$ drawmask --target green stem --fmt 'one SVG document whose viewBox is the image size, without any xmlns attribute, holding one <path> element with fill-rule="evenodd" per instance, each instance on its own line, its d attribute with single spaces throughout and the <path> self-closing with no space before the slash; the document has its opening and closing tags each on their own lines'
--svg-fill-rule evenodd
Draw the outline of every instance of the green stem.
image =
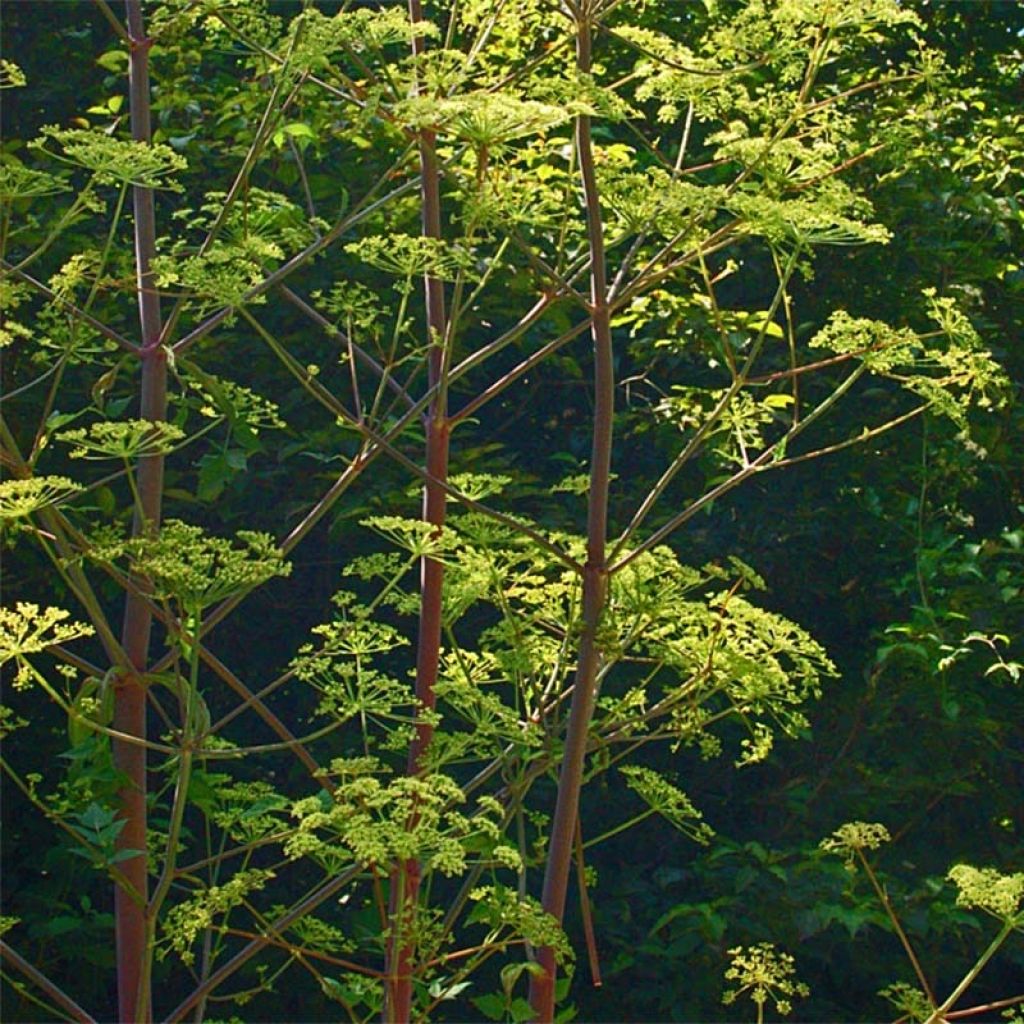
<svg viewBox="0 0 1024 1024">
<path fill-rule="evenodd" d="M 984 967 L 995 954 L 1012 931 L 1021 924 L 1021 920 L 1017 918 L 1010 918 L 1004 922 L 1000 931 L 974 965 L 966 974 L 947 999 L 935 1009 L 924 1024 L 936 1024 L 942 1020 L 948 1010 L 950 1010 L 978 976 Z"/>
<path fill-rule="evenodd" d="M 146 910 L 146 953 L 139 985 L 137 1021 L 152 1020 L 152 1009 L 149 1005 L 153 959 L 159 913 L 175 877 L 179 844 L 188 797 L 194 753 L 194 714 L 196 698 L 198 694 L 199 656 L 199 644 L 193 641 L 190 648 L 189 680 L 182 709 L 180 761 L 175 788 L 161 873 Z M 200 616 L 189 615 L 189 621 Z"/>
<path fill-rule="evenodd" d="M 655 809 L 649 807 L 649 809 L 618 825 L 596 837 L 587 840 L 583 845 L 584 850 L 603 842 L 633 827 L 656 813 Z"/>
</svg>

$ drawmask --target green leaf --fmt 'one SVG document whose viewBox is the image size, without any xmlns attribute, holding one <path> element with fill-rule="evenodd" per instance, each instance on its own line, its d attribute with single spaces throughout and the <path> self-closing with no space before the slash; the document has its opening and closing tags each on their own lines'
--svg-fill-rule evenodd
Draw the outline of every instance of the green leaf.
<svg viewBox="0 0 1024 1024">
<path fill-rule="evenodd" d="M 134 849 L 122 849 L 109 856 L 104 858 L 105 863 L 110 864 L 114 864 L 143 855 L 145 851 Z"/>
<path fill-rule="evenodd" d="M 116 49 L 105 52 L 96 59 L 96 63 L 101 67 L 116 74 L 121 74 L 127 71 L 129 60 L 129 55 L 125 49 Z"/>
<path fill-rule="evenodd" d="M 517 1024 L 530 1020 L 533 1016 L 533 1009 L 528 1000 L 522 997 L 517 997 L 511 1004 L 509 1008 L 509 1012 L 513 1021 Z"/>
<path fill-rule="evenodd" d="M 456 998 L 459 994 L 472 986 L 473 982 L 469 981 L 458 982 L 453 984 L 446 984 L 446 979 L 439 979 L 434 980 L 429 987 L 428 992 L 432 998 L 444 1000 L 450 1000 Z"/>
<path fill-rule="evenodd" d="M 288 138 L 296 139 L 315 140 L 317 137 L 316 132 L 307 124 L 300 122 L 294 122 L 285 125 L 276 130 L 272 137 L 273 144 L 279 148 L 283 146 Z"/>
<path fill-rule="evenodd" d="M 58 916 L 47 919 L 40 928 L 32 930 L 37 934 L 54 937 L 79 930 L 83 925 L 83 919 L 67 915 L 58 915 Z"/>
<path fill-rule="evenodd" d="M 201 501 L 213 501 L 220 497 L 228 483 L 248 465 L 245 453 L 239 450 L 232 450 L 224 453 L 206 454 L 199 461 L 200 468 L 198 481 L 197 496 Z"/>
<path fill-rule="evenodd" d="M 496 994 L 487 994 L 471 999 L 473 1005 L 490 1020 L 498 1021 L 503 1020 L 505 1016 L 507 1003 L 502 997 Z"/>
</svg>

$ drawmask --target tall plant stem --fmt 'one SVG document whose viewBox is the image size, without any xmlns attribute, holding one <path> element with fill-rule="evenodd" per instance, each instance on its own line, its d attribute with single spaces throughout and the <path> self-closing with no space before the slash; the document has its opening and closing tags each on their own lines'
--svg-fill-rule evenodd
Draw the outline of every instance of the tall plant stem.
<svg viewBox="0 0 1024 1024">
<path fill-rule="evenodd" d="M 608 580 L 606 546 L 614 402 L 614 370 L 603 228 L 596 179 L 590 116 L 579 115 L 576 126 L 576 144 L 584 195 L 591 271 L 591 329 L 594 358 L 594 411 L 587 527 L 587 557 L 583 572 L 582 633 L 546 867 L 542 901 L 544 910 L 561 922 L 564 913 L 588 734 L 596 698 L 597 675 L 603 658 L 598 639 L 598 627 L 606 604 Z M 537 955 L 544 972 L 531 976 L 530 999 L 536 1021 L 547 1024 L 553 1020 L 555 995 L 555 959 L 553 947 L 542 947 Z M 577 24 L 577 68 L 583 75 L 590 74 L 592 59 L 592 27 L 587 12 L 581 11 Z"/>
<path fill-rule="evenodd" d="M 166 357 L 159 343 L 161 328 L 160 304 L 150 267 L 155 253 L 155 209 L 152 189 L 134 185 L 133 198 L 136 273 L 141 339 L 140 417 L 154 421 L 166 418 Z M 149 992 L 141 990 L 146 983 L 147 937 L 146 911 L 147 871 L 145 853 L 122 861 L 121 868 L 136 894 L 134 900 L 122 886 L 115 887 L 116 944 L 119 1021 L 151 1020 Z M 142 677 L 146 670 L 153 614 L 145 598 L 131 590 L 127 594 L 121 641 L 133 671 L 121 678 L 116 690 L 113 729 L 144 740 L 146 735 L 146 692 Z M 126 823 L 117 840 L 118 849 L 145 851 L 147 847 L 146 788 L 146 748 L 142 744 L 114 741 L 113 748 L 114 763 L 126 780 L 119 794 L 120 813 Z M 136 142 L 151 142 L 148 52 L 150 43 L 145 34 L 140 0 L 125 0 L 129 41 L 129 94 L 132 137 Z M 139 501 L 133 525 L 133 536 L 157 530 L 161 514 L 164 462 L 162 455 L 140 458 L 137 474 Z"/>
<path fill-rule="evenodd" d="M 426 468 L 428 475 L 424 488 L 423 520 L 440 530 L 444 526 L 447 497 L 443 484 L 447 482 L 450 428 L 447 417 L 447 390 L 445 376 L 449 364 L 444 347 L 448 331 L 443 281 L 429 274 L 424 279 L 428 352 L 428 387 L 435 392 L 426 415 Z M 420 888 L 421 866 L 413 858 L 393 869 L 391 879 L 391 938 L 388 949 L 387 984 L 384 1021 L 403 1024 L 411 1019 L 414 945 L 410 930 Z M 421 589 L 415 688 L 418 705 L 423 710 L 432 711 L 436 704 L 435 690 L 439 667 L 442 626 L 443 563 L 426 556 L 421 561 Z M 422 236 L 434 239 L 442 238 L 441 219 L 440 175 L 433 132 L 423 130 L 418 141 L 421 178 Z M 420 719 L 410 748 L 407 769 L 411 776 L 423 771 L 423 759 L 433 737 L 433 725 Z M 413 25 L 423 20 L 422 0 L 408 0 L 409 17 Z M 414 58 L 425 52 L 425 37 L 416 34 L 412 44 Z"/>
</svg>

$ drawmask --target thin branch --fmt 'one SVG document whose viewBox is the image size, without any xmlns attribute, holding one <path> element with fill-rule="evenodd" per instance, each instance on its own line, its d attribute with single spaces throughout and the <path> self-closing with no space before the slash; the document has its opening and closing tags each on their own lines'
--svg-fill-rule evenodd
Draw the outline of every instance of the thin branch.
<svg viewBox="0 0 1024 1024">
<path fill-rule="evenodd" d="M 399 157 L 388 171 L 384 173 L 364 199 L 365 206 L 361 205 L 355 210 L 345 216 L 331 229 L 246 292 L 241 301 L 248 303 L 281 283 L 289 276 L 331 245 L 345 233 L 386 204 L 418 187 L 419 177 L 414 177 L 377 199 L 367 202 L 401 165 L 405 163 L 407 156 L 406 152 Z M 216 327 L 236 311 L 236 307 L 226 307 L 210 316 L 171 346 L 174 354 L 179 355 L 206 336 Z"/>
<path fill-rule="evenodd" d="M 0 956 L 47 994 L 50 999 L 68 1013 L 71 1018 L 81 1024 L 97 1024 L 96 1019 L 90 1015 L 57 985 L 22 957 L 7 943 L 0 939 Z"/>
<path fill-rule="evenodd" d="M 273 119 L 282 115 L 297 95 L 302 83 L 301 79 L 295 83 L 290 94 L 278 108 L 278 98 L 286 80 L 283 74 L 274 82 L 252 140 L 229 189 L 219 207 L 218 211 L 198 251 L 198 256 L 202 257 L 208 252 L 224 226 L 240 193 L 246 185 L 252 170 L 269 137 Z M 164 344 L 172 335 L 185 306 L 185 297 L 181 296 L 175 303 L 163 327 L 160 340 Z M 287 65 L 287 60 L 298 41 L 297 33 L 292 39 L 291 48 L 283 63 Z"/>
<path fill-rule="evenodd" d="M 993 1010 L 1000 1009 L 1024 1002 L 1024 994 L 956 1011 L 952 1011 L 945 1014 L 946 1018 L 951 1020 L 970 1016 L 985 1012 L 990 1012 Z"/>
<path fill-rule="evenodd" d="M 359 422 L 345 406 L 298 362 L 246 309 L 242 308 L 240 312 L 305 389 L 331 412 L 342 419 L 423 482 L 436 486 L 446 494 L 466 507 L 490 518 L 529 538 L 567 567 L 578 572 L 583 571 L 579 563 L 536 529 L 518 519 L 473 499 L 450 484 L 442 477 L 421 466 L 391 443 L 388 439 L 364 423 Z"/>
<path fill-rule="evenodd" d="M 36 278 L 24 271 L 17 268 L 5 259 L 0 258 L 0 268 L 31 286 L 48 300 L 56 304 L 80 321 L 95 330 L 127 353 L 138 354 L 138 347 L 106 324 L 92 316 L 71 302 L 58 295 Z"/>
<path fill-rule="evenodd" d="M 931 1007 L 936 1007 L 937 1001 L 924 971 L 887 895 L 862 851 L 859 847 L 855 847 L 854 851 L 890 920 L 911 963 Z M 942 1014 L 937 1009 L 929 1019 L 930 1023 Z"/>
<path fill-rule="evenodd" d="M 410 407 L 416 405 L 415 401 L 388 370 L 349 337 L 287 286 L 283 284 L 278 287 L 284 296 L 310 319 L 319 325 L 329 335 L 336 338 L 353 352 L 359 360 L 372 369 L 374 373 Z"/>
<path fill-rule="evenodd" d="M 316 780 L 329 791 L 333 788 L 320 774 L 321 767 L 305 748 L 303 744 L 265 703 L 261 700 L 225 665 L 205 646 L 199 645 L 200 656 L 207 665 L 242 698 L 246 706 L 252 707 L 255 712 L 281 739 L 284 746 L 294 754 Z"/>
<path fill-rule="evenodd" d="M 590 326 L 590 320 L 584 320 L 558 337 L 549 342 L 504 374 L 449 418 L 450 422 L 454 425 L 473 415 L 478 409 L 504 391 L 516 380 L 544 361 L 555 352 L 587 330 Z"/>
<path fill-rule="evenodd" d="M 603 984 L 601 974 L 594 927 L 587 888 L 584 849 L 580 818 L 577 813 L 575 843 L 575 863 L 581 914 L 593 987 L 598 988 Z"/>
<path fill-rule="evenodd" d="M 262 935 L 253 939 L 233 957 L 214 972 L 178 1004 L 164 1020 L 162 1024 L 177 1024 L 196 1003 L 209 994 L 273 941 L 270 935 Z M 327 881 L 310 895 L 295 905 L 270 925 L 270 930 L 279 934 L 296 921 L 309 914 L 351 882 L 363 870 L 358 865 L 344 870 Z"/>
<path fill-rule="evenodd" d="M 864 443 L 926 412 L 930 407 L 930 402 L 919 406 L 906 413 L 875 428 L 869 430 L 865 427 L 865 432 L 855 437 L 796 456 L 776 460 L 768 468 L 772 469 L 785 467 L 834 453 L 852 446 Z"/>
<path fill-rule="evenodd" d="M 289 942 L 283 938 L 274 938 L 237 928 L 227 927 L 220 927 L 215 929 L 220 933 L 253 940 L 258 939 L 265 939 L 268 945 L 285 950 L 297 957 L 308 957 L 341 967 L 353 972 L 372 977 L 379 978 L 383 977 L 381 972 L 349 960 L 340 958 Z"/>
<path fill-rule="evenodd" d="M 608 593 L 607 539 L 614 418 L 615 373 L 603 225 L 590 117 L 584 113 L 576 117 L 576 142 L 585 207 L 590 271 L 591 325 L 594 365 L 594 405 L 587 514 L 586 562 L 583 569 L 582 624 L 575 676 L 545 868 L 542 902 L 544 910 L 560 923 L 563 918 L 579 808 L 579 798 L 590 725 L 597 698 L 599 668 L 604 657 L 599 631 Z M 538 1024 L 549 1024 L 554 1018 L 556 959 L 552 946 L 539 948 L 537 959 L 542 970 L 530 976 L 529 999 Z M 576 65 L 579 72 L 589 74 L 592 68 L 592 27 L 589 15 L 582 14 L 576 24 Z"/>
</svg>

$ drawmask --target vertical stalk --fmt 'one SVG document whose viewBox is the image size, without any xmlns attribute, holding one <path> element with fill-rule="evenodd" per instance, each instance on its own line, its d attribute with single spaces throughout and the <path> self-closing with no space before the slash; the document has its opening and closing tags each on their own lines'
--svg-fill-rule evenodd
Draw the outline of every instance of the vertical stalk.
<svg viewBox="0 0 1024 1024">
<path fill-rule="evenodd" d="M 135 185 L 133 191 L 135 258 L 141 341 L 139 356 L 141 362 L 140 417 L 147 420 L 163 420 L 166 413 L 166 359 L 159 342 L 161 327 L 160 303 L 150 269 L 155 250 L 155 210 L 152 190 Z M 120 866 L 134 892 L 115 887 L 116 943 L 119 1021 L 152 1020 L 145 965 L 148 957 L 146 911 L 147 871 L 145 854 L 124 860 Z M 142 677 L 147 668 L 152 616 L 144 600 L 133 591 L 127 594 L 121 641 L 133 671 L 121 678 L 115 692 L 114 729 L 144 740 L 146 736 L 146 693 Z M 126 780 L 119 794 L 120 813 L 126 823 L 118 838 L 117 848 L 146 851 L 146 753 L 144 745 L 113 741 L 114 763 Z M 151 141 L 148 53 L 151 41 L 146 38 L 140 0 L 125 0 L 130 52 L 129 69 L 130 122 L 133 140 L 146 143 Z M 139 459 L 137 478 L 139 499 L 133 524 L 133 536 L 158 530 L 161 512 L 164 460 L 159 454 Z"/>
<path fill-rule="evenodd" d="M 542 901 L 544 910 L 561 922 L 564 913 L 588 732 L 596 699 L 597 675 L 603 658 L 597 634 L 607 597 L 607 571 L 606 548 L 614 399 L 614 367 L 603 229 L 597 188 L 590 116 L 580 114 L 576 124 L 576 143 L 584 197 L 591 270 L 591 330 L 593 347 L 595 396 L 587 525 L 587 557 L 583 572 L 582 633 L 546 867 Z M 530 996 L 535 1021 L 547 1024 L 554 1019 L 555 971 L 554 949 L 546 946 L 537 952 L 543 974 L 531 975 Z M 589 75 L 592 63 L 592 28 L 588 6 L 582 4 L 578 11 L 576 46 L 578 71 Z"/>
<path fill-rule="evenodd" d="M 447 481 L 450 427 L 447 416 L 445 340 L 447 332 L 443 281 L 429 274 L 424 277 L 427 333 L 428 387 L 438 389 L 426 413 L 426 469 L 429 477 L 424 487 L 422 519 L 439 529 L 445 524 L 446 493 L 438 483 Z M 391 871 L 391 939 L 389 943 L 384 1021 L 394 1024 L 408 1022 L 411 1016 L 414 945 L 408 928 L 419 896 L 421 867 L 417 860 L 408 860 Z M 441 649 L 443 563 L 425 556 L 421 563 L 421 590 L 415 689 L 418 705 L 431 711 L 436 705 L 435 689 Z M 421 232 L 426 238 L 442 238 L 440 180 L 433 132 L 425 130 L 419 134 L 419 154 L 421 177 Z M 423 757 L 433 737 L 433 725 L 421 720 L 417 723 L 415 736 L 409 751 L 407 771 L 412 776 L 423 770 Z M 423 21 L 422 0 L 407 0 L 411 23 Z M 425 37 L 417 35 L 413 37 L 412 52 L 417 57 L 425 51 Z"/>
</svg>

